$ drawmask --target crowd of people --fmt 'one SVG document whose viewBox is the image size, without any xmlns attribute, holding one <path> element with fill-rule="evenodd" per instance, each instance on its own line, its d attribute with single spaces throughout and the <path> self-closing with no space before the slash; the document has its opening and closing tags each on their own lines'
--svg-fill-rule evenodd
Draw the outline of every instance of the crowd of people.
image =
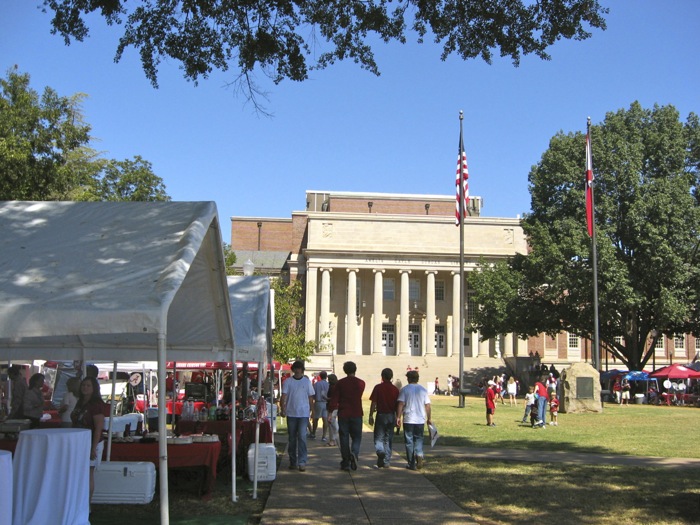
<svg viewBox="0 0 700 525">
<path fill-rule="evenodd" d="M 547 412 L 549 412 L 549 425 L 558 426 L 559 401 L 557 392 L 558 388 L 558 377 L 555 377 L 554 372 L 547 372 L 538 378 L 534 385 L 529 387 L 524 400 L 524 412 L 521 422 L 524 424 L 528 423 L 534 428 L 546 428 L 547 422 Z M 504 374 L 483 379 L 479 384 L 486 407 L 486 426 L 496 426 L 495 419 L 496 407 L 499 401 L 504 406 L 506 396 L 511 407 L 517 407 L 517 397 L 520 388 L 519 381 L 513 376 L 508 377 Z"/>
<path fill-rule="evenodd" d="M 357 470 L 362 438 L 363 416 L 362 398 L 366 385 L 357 375 L 357 365 L 350 360 L 343 364 L 344 377 L 339 379 L 333 374 L 321 372 L 313 382 L 305 373 L 304 361 L 296 361 L 291 365 L 292 376 L 282 383 L 282 395 L 280 401 L 280 416 L 287 417 L 289 468 L 305 473 L 308 462 L 307 438 L 315 440 L 319 421 L 322 428 L 322 440 L 330 446 L 339 445 L 340 459 L 339 466 L 342 471 Z M 427 425 L 432 425 L 430 399 L 427 389 L 419 384 L 420 375 L 418 369 L 409 369 L 406 374 L 407 384 L 399 389 L 393 382 L 393 369 L 386 368 L 381 371 L 381 381 L 373 387 L 370 397 L 371 404 L 368 422 L 372 426 L 377 468 L 389 468 L 395 455 L 393 448 L 393 436 L 402 430 L 405 443 L 406 469 L 420 470 L 424 463 L 424 437 Z"/>
</svg>

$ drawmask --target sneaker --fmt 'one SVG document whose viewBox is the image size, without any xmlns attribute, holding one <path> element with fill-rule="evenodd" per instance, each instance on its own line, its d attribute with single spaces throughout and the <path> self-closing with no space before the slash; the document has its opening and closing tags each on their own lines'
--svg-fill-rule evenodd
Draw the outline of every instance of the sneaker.
<svg viewBox="0 0 700 525">
<path fill-rule="evenodd" d="M 306 470 L 306 469 L 304 465 L 300 465 L 298 468 L 299 471 L 301 472 L 305 472 Z"/>
<path fill-rule="evenodd" d="M 418 470 L 419 470 L 423 468 L 424 461 L 424 457 L 422 456 L 417 456 L 416 459 L 416 466 Z"/>
<path fill-rule="evenodd" d="M 385 459 L 386 455 L 384 451 L 380 451 L 376 453 L 378 457 L 377 464 L 378 467 L 381 468 L 385 465 Z"/>
<path fill-rule="evenodd" d="M 411 464 L 407 464 L 405 468 L 410 470 L 414 470 L 413 471 L 417 470 L 416 466 L 412 466 Z"/>
<path fill-rule="evenodd" d="M 325 437 L 323 437 L 322 440 L 322 442 L 327 442 L 327 438 Z"/>
<path fill-rule="evenodd" d="M 552 426 L 556 423 L 553 422 L 550 422 L 549 425 Z"/>
<path fill-rule="evenodd" d="M 316 435 L 315 437 L 315 434 L 311 433 L 307 435 L 309 436 L 308 437 L 311 439 L 315 439 Z"/>
<path fill-rule="evenodd" d="M 353 452 L 350 455 L 350 468 L 353 470 L 357 470 L 357 459 Z"/>
<path fill-rule="evenodd" d="M 535 425 L 542 425 L 545 423 L 541 420 L 537 420 L 535 423 Z"/>
</svg>

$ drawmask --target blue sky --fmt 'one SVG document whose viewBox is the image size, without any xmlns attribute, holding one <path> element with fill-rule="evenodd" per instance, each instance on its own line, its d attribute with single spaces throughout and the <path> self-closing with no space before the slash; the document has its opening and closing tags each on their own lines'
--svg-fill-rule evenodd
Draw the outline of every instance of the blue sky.
<svg viewBox="0 0 700 525">
<path fill-rule="evenodd" d="M 1 0 L 0 15 L 0 75 L 17 63 L 21 72 L 30 73 L 32 87 L 39 91 L 49 85 L 62 95 L 88 94 L 83 110 L 96 140 L 92 145 L 110 158 L 123 159 L 139 155 L 150 161 L 174 200 L 215 200 L 219 211 L 224 241 L 230 240 L 230 216 L 286 217 L 305 206 L 305 189 L 453 195 L 459 131 L 459 110 L 464 110 L 464 134 L 470 174 L 470 193 L 484 198 L 483 216 L 514 217 L 530 210 L 527 175 L 558 131 L 584 131 L 588 115 L 598 124 L 608 112 L 628 107 L 636 99 L 644 106 L 673 104 L 684 120 L 690 112 L 700 113 L 700 3 L 695 0 L 600 0 L 610 8 L 607 31 L 593 30 L 593 37 L 585 42 L 563 41 L 550 48 L 551 62 L 525 56 L 517 69 L 506 59 L 496 57 L 491 67 L 479 60 L 439 59 L 441 47 L 434 44 L 379 44 L 374 51 L 382 74 L 378 78 L 347 61 L 314 73 L 303 84 L 286 81 L 276 86 L 259 75 L 260 85 L 269 93 L 270 118 L 258 115 L 226 84 L 234 79 L 234 73 L 216 73 L 196 86 L 183 78 L 175 62 L 161 64 L 158 89 L 152 88 L 142 71 L 136 51 L 130 50 L 117 65 L 112 61 L 120 32 L 95 17 L 88 40 L 65 47 L 62 38 L 50 34 L 49 16 L 38 9 L 41 0 Z"/>
</svg>

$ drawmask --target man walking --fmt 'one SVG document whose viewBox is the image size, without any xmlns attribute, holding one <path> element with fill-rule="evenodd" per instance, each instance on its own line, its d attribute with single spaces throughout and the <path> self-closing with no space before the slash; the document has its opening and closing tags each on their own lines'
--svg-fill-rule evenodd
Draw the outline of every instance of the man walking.
<svg viewBox="0 0 700 525">
<path fill-rule="evenodd" d="M 305 471 L 308 458 L 306 436 L 310 413 L 313 408 L 315 392 L 310 380 L 304 373 L 305 367 L 303 361 L 297 360 L 292 365 L 293 375 L 282 384 L 281 411 L 280 415 L 287 418 L 288 436 L 289 468 L 294 469 L 298 468 L 301 473 Z"/>
<path fill-rule="evenodd" d="M 374 440 L 375 450 L 378 458 L 377 465 L 380 468 L 384 467 L 389 468 L 392 454 L 392 447 L 394 432 L 394 428 L 396 424 L 396 407 L 399 391 L 392 383 L 393 371 L 389 368 L 384 368 L 381 373 L 382 382 L 378 384 L 374 387 L 370 397 L 371 403 L 369 417 L 369 424 L 374 426 Z M 373 414 L 377 411 L 377 417 L 374 422 Z"/>
<path fill-rule="evenodd" d="M 403 418 L 404 438 L 408 463 L 406 467 L 411 470 L 421 469 L 424 461 L 423 445 L 425 424 L 431 424 L 431 408 L 429 396 L 426 389 L 418 384 L 419 374 L 417 370 L 412 370 L 406 373 L 408 384 L 399 392 L 397 410 L 397 427 L 401 426 Z"/>
<path fill-rule="evenodd" d="M 329 384 L 327 380 L 327 372 L 322 370 L 319 374 L 319 380 L 314 383 L 313 386 L 315 394 L 314 397 L 314 409 L 311 438 L 315 440 L 319 419 L 322 419 L 322 441 L 327 442 L 327 430 L 326 421 L 328 417 L 327 407 Z"/>
<path fill-rule="evenodd" d="M 357 366 L 354 362 L 348 361 L 342 366 L 346 377 L 338 381 L 334 386 L 329 404 L 329 412 L 338 409 L 339 436 L 341 455 L 340 469 L 345 470 L 356 470 L 362 435 L 362 418 L 363 414 L 362 403 L 362 396 L 365 386 L 365 382 L 355 376 Z"/>
</svg>

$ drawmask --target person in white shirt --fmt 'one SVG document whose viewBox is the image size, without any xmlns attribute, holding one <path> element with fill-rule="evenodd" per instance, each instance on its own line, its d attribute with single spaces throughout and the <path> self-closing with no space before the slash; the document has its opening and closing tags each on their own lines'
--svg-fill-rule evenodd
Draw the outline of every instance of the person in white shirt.
<svg viewBox="0 0 700 525">
<path fill-rule="evenodd" d="M 310 415 L 314 405 L 315 392 L 310 379 L 304 375 L 305 367 L 303 361 L 297 360 L 292 365 L 293 375 L 282 384 L 281 410 L 280 416 L 287 418 L 288 435 L 289 468 L 305 472 L 308 458 L 306 438 Z"/>
<path fill-rule="evenodd" d="M 397 407 L 397 428 L 403 424 L 406 452 L 408 463 L 406 467 L 411 470 L 421 469 L 424 461 L 423 443 L 424 439 L 425 424 L 431 425 L 431 409 L 430 400 L 427 390 L 422 386 L 418 384 L 419 374 L 417 370 L 411 370 L 406 373 L 408 384 L 400 390 Z"/>
</svg>

